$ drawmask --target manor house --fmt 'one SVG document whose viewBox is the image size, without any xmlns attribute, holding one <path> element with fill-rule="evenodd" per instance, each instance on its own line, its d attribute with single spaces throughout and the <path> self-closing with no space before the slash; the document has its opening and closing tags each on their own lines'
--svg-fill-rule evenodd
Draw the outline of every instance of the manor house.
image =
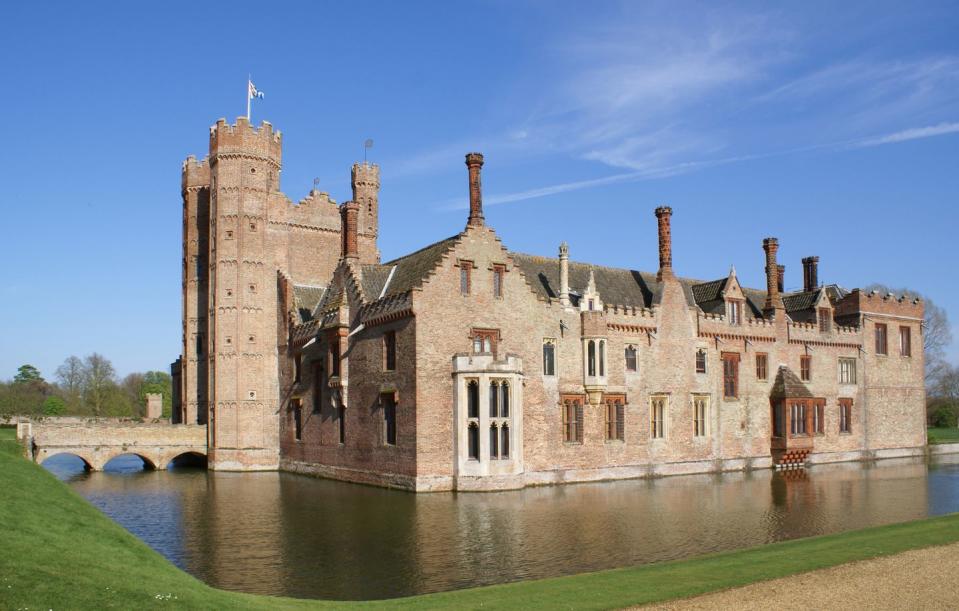
<svg viewBox="0 0 959 611">
<path fill-rule="evenodd" d="M 658 244 L 659 269 L 649 272 L 589 265 L 562 243 L 555 258 L 510 251 L 484 219 L 481 186 L 482 154 L 467 154 L 469 213 L 461 232 L 384 263 L 378 250 L 379 168 L 366 162 L 352 165 L 352 200 L 340 205 L 316 190 L 295 204 L 280 191 L 281 135 L 265 122 L 258 129 L 241 117 L 234 126 L 221 119 L 210 130 L 209 156 L 183 163 L 183 353 L 175 364 L 177 420 L 208 424 L 209 468 L 221 470 L 283 470 L 418 491 L 510 489 L 530 485 L 758 468 L 922 454 L 925 442 L 922 330 L 923 304 L 915 299 L 847 289 L 819 281 L 818 256 L 803 258 L 803 290 L 785 293 L 776 237 L 761 241 L 766 287 L 742 287 L 734 270 L 711 279 L 693 280 L 672 269 L 671 208 L 656 208 L 647 228 L 636 226 Z"/>
</svg>

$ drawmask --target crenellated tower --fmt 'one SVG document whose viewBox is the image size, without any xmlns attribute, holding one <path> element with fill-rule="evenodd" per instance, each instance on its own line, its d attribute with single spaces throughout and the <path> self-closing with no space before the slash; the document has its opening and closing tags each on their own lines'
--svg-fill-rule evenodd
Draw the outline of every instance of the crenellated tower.
<svg viewBox="0 0 959 611">
<path fill-rule="evenodd" d="M 379 165 L 366 162 L 353 164 L 351 173 L 352 199 L 359 207 L 357 223 L 359 248 L 365 263 L 379 262 L 379 252 L 377 248 L 378 224 L 378 194 L 380 186 Z"/>
<path fill-rule="evenodd" d="M 279 189 L 282 136 L 266 121 L 257 129 L 241 116 L 233 126 L 221 119 L 210 130 L 209 166 L 212 196 L 210 201 L 209 288 L 209 464 L 212 469 L 245 470 L 276 469 L 278 465 L 278 408 L 279 396 L 276 310 L 278 301 L 275 257 L 268 235 L 270 195 Z"/>
<path fill-rule="evenodd" d="M 173 414 L 174 421 L 188 424 L 207 423 L 208 350 L 209 233 L 210 211 L 210 166 L 207 157 L 198 162 L 194 156 L 189 156 L 182 165 L 181 193 L 183 202 L 182 257 L 182 357 L 180 383 L 180 400 L 179 410 Z"/>
</svg>

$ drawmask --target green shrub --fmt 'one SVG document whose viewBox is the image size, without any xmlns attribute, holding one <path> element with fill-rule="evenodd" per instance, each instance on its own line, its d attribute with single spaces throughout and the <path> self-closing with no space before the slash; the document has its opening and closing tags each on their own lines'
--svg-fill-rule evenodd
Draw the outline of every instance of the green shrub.
<svg viewBox="0 0 959 611">
<path fill-rule="evenodd" d="M 955 427 L 959 424 L 959 407 L 954 404 L 944 404 L 937 407 L 932 413 L 931 420 L 934 427 L 946 428 Z"/>
</svg>

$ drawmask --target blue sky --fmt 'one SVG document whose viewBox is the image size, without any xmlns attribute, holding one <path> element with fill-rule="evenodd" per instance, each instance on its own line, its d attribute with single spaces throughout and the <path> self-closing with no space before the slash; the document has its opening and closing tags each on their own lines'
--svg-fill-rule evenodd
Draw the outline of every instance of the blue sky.
<svg viewBox="0 0 959 611">
<path fill-rule="evenodd" d="M 314 177 L 338 202 L 349 198 L 349 166 L 362 157 L 365 138 L 376 141 L 369 157 L 382 166 L 381 249 L 387 260 L 459 231 L 464 226 L 467 189 L 464 152 L 483 151 L 486 217 L 512 250 L 549 255 L 566 239 L 573 259 L 645 270 L 657 269 L 655 206 L 673 206 L 674 266 L 679 274 L 706 279 L 724 277 L 733 263 L 745 284 L 763 287 L 762 237 L 778 236 L 789 289 L 801 286 L 801 256 L 820 255 L 820 280 L 855 287 L 878 281 L 923 292 L 946 309 L 955 326 L 959 318 L 956 244 L 959 211 L 959 5 L 953 3 L 780 3 L 368 2 L 361 3 L 17 3 L 7 7 L 0 44 L 4 146 L 0 147 L 3 265 L 0 278 L 0 379 L 11 377 L 21 362 L 35 363 L 49 379 L 65 357 L 98 351 L 111 358 L 120 373 L 166 368 L 180 350 L 180 164 L 188 154 L 205 155 L 209 125 L 244 114 L 247 73 L 267 97 L 254 105 L 254 121 L 268 120 L 285 133 L 282 188 L 294 202 L 310 191 Z M 959 363 L 959 336 L 948 354 Z"/>
</svg>

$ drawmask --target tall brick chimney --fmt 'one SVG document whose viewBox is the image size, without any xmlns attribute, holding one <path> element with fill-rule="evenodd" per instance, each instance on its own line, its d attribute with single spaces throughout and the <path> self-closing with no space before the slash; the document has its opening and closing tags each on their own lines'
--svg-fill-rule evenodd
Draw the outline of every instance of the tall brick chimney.
<svg viewBox="0 0 959 611">
<path fill-rule="evenodd" d="M 785 292 L 784 274 L 785 276 L 785 265 L 779 264 L 777 267 L 777 280 L 778 290 L 780 294 Z"/>
<path fill-rule="evenodd" d="M 474 152 L 466 154 L 466 163 L 469 173 L 469 188 L 470 210 L 468 222 L 468 226 L 484 226 L 484 217 L 482 207 L 481 171 L 484 161 L 483 154 Z"/>
<path fill-rule="evenodd" d="M 819 256 L 810 256 L 802 259 L 804 284 L 804 291 L 810 291 L 814 290 L 819 286 L 818 281 L 818 268 Z"/>
<path fill-rule="evenodd" d="M 564 240 L 559 247 L 560 287 L 560 291 L 559 298 L 562 305 L 566 306 L 570 306 L 569 291 L 569 266 L 568 245 Z"/>
<path fill-rule="evenodd" d="M 665 278 L 672 277 L 671 236 L 670 220 L 672 212 L 671 208 L 667 206 L 662 206 L 655 209 L 655 215 L 658 220 L 659 262 L 659 270 L 656 279 L 661 281 Z"/>
<path fill-rule="evenodd" d="M 341 213 L 342 253 L 343 259 L 358 258 L 358 220 L 359 204 L 354 201 L 348 201 L 341 205 L 340 209 Z"/>
<path fill-rule="evenodd" d="M 766 258 L 767 296 L 764 308 L 766 310 L 783 309 L 784 307 L 779 288 L 778 278 L 779 274 L 777 262 L 778 242 L 777 238 L 771 237 L 763 239 L 763 247 Z"/>
</svg>

